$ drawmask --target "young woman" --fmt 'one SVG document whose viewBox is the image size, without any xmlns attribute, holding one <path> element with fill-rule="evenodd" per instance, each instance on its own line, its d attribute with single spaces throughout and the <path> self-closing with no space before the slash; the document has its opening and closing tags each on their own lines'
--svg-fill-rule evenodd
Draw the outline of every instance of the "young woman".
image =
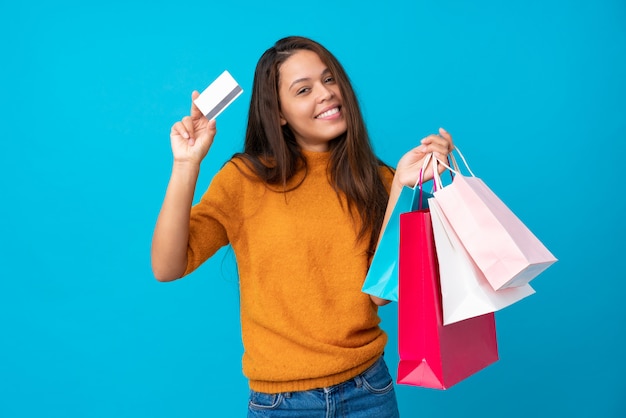
<svg viewBox="0 0 626 418">
<path fill-rule="evenodd" d="M 244 372 L 251 386 L 248 417 L 398 417 L 393 383 L 382 356 L 388 336 L 379 328 L 378 306 L 387 302 L 360 291 L 381 231 L 404 185 L 415 185 L 425 155 L 434 153 L 443 160 L 453 148 L 451 136 L 441 128 L 438 135 L 429 135 L 399 160 L 395 172 L 375 158 L 357 100 L 345 71 L 335 57 L 320 44 L 302 37 L 283 38 L 261 56 L 255 71 L 244 150 L 230 159 L 216 175 L 199 203 L 191 207 L 200 165 L 216 135 L 216 121 L 208 121 L 192 103 L 191 114 L 173 125 L 170 136 L 174 160 L 171 177 L 154 232 L 151 263 L 157 281 L 173 281 L 191 272 L 226 244 L 232 244 L 239 270 Z"/>
</svg>

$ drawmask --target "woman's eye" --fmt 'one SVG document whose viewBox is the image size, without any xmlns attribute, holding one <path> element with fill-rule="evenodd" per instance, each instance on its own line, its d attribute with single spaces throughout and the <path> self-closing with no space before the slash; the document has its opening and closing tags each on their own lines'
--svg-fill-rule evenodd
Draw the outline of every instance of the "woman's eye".
<svg viewBox="0 0 626 418">
<path fill-rule="evenodd" d="M 324 83 L 331 83 L 335 81 L 334 77 L 330 76 L 328 77 L 326 77 L 324 81 L 326 82 Z"/>
<path fill-rule="evenodd" d="M 303 94 L 309 91 L 309 88 L 307 87 L 303 87 L 305 88 L 298 89 L 296 94 L 298 95 Z"/>
</svg>

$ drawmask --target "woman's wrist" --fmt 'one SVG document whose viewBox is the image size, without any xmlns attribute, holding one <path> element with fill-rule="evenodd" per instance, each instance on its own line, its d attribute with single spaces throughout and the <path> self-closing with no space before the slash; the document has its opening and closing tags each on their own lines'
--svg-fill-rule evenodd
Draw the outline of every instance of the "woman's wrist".
<svg viewBox="0 0 626 418">
<path fill-rule="evenodd" d="M 196 162 L 189 160 L 174 160 L 173 165 L 173 171 L 186 172 L 192 174 L 198 174 L 200 170 L 200 164 Z"/>
<path fill-rule="evenodd" d="M 400 178 L 401 177 L 397 171 L 396 172 L 392 181 L 391 188 L 392 190 L 401 191 L 404 186 Z"/>
</svg>

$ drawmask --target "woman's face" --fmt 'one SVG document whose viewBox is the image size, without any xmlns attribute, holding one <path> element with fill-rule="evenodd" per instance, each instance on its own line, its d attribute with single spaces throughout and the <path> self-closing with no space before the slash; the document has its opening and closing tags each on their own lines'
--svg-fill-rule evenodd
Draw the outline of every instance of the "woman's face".
<svg viewBox="0 0 626 418">
<path fill-rule="evenodd" d="M 342 99 L 339 87 L 333 75 L 315 52 L 304 50 L 298 50 L 280 66 L 279 87 L 279 95 L 281 106 L 281 124 L 289 126 L 293 132 L 297 142 L 302 149 L 313 151 L 328 151 L 328 143 L 346 131 L 347 127 L 346 121 L 342 112 Z"/>
</svg>

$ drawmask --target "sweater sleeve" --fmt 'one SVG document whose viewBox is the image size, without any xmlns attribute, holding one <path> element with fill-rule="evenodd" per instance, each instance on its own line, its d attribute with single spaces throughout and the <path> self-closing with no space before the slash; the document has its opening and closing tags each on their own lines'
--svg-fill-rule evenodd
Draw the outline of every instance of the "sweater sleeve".
<svg viewBox="0 0 626 418">
<path fill-rule="evenodd" d="M 238 224 L 232 220 L 237 218 L 238 197 L 237 192 L 237 170 L 229 162 L 214 176 L 208 188 L 198 203 L 192 207 L 190 216 L 189 237 L 187 253 L 187 267 L 184 275 L 191 273 L 221 248 L 229 243 L 234 232 L 233 228 Z"/>
</svg>

